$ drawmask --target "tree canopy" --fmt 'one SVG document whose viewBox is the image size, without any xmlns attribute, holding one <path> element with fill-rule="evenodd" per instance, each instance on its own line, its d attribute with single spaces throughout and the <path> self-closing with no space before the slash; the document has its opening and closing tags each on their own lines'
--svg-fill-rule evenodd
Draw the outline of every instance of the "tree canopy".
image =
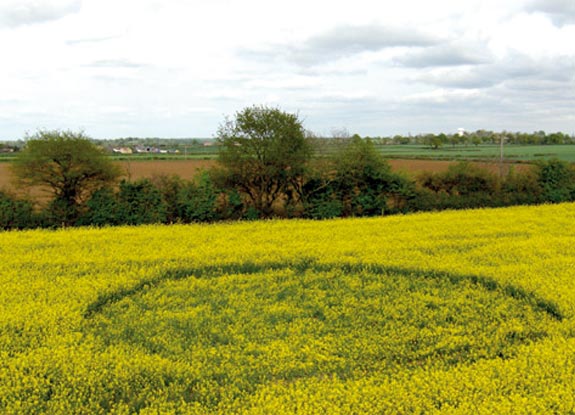
<svg viewBox="0 0 575 415">
<path fill-rule="evenodd" d="M 120 176 L 121 172 L 89 138 L 81 132 L 61 131 L 54 130 L 50 131 L 41 131 L 27 139 L 25 147 L 18 155 L 12 167 L 13 172 L 21 184 L 28 187 L 37 186 L 47 191 L 53 196 L 52 204 L 61 216 L 64 223 L 68 222 L 75 214 L 79 205 L 84 201 L 96 190 L 113 182 Z"/>
<path fill-rule="evenodd" d="M 314 175 L 310 175 L 304 183 L 304 189 L 306 216 L 314 218 L 321 218 L 341 216 L 369 216 L 382 214 L 389 208 L 398 208 L 413 191 L 414 186 L 404 177 L 392 171 L 390 165 L 378 152 L 371 140 L 355 135 L 349 138 L 341 140 L 338 150 L 328 159 L 329 163 L 319 168 Z"/>
<path fill-rule="evenodd" d="M 233 119 L 227 119 L 219 128 L 217 138 L 221 146 L 219 161 L 223 168 L 226 182 L 246 196 L 256 210 L 265 217 L 273 215 L 273 206 L 281 200 L 297 199 L 301 186 L 301 177 L 311 156 L 311 148 L 301 121 L 297 115 L 284 112 L 279 109 L 262 106 L 248 107 L 237 113 Z"/>
</svg>

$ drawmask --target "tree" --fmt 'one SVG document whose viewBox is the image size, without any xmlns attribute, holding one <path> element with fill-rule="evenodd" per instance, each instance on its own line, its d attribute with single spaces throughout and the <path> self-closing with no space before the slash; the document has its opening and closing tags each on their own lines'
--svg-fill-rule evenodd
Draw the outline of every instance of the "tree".
<svg viewBox="0 0 575 415">
<path fill-rule="evenodd" d="M 322 166 L 316 164 L 316 171 L 307 177 L 304 184 L 304 216 L 312 218 L 326 218 L 340 216 L 370 216 L 383 214 L 389 210 L 401 210 L 404 206 L 406 200 L 411 197 L 415 186 L 411 181 L 391 171 L 391 167 L 378 151 L 370 139 L 361 139 L 358 135 L 347 139 L 341 148 L 337 149 L 329 164 Z"/>
<path fill-rule="evenodd" d="M 239 191 L 263 217 L 273 216 L 275 206 L 281 202 L 285 205 L 301 196 L 301 180 L 312 151 L 304 129 L 298 115 L 284 112 L 278 109 L 261 106 L 252 106 L 244 109 L 236 114 L 234 119 L 229 119 L 218 129 L 217 140 L 221 146 L 219 160 L 223 170 L 224 184 Z"/>
<path fill-rule="evenodd" d="M 428 134 L 423 137 L 424 144 L 429 146 L 429 147 L 433 149 L 437 149 L 441 147 L 446 141 L 446 136 L 443 134 L 438 135 L 432 134 Z"/>
<path fill-rule="evenodd" d="M 407 196 L 411 191 L 410 181 L 391 171 L 391 167 L 378 151 L 371 140 L 352 137 L 347 144 L 335 157 L 335 186 L 338 190 L 343 204 L 343 215 L 370 216 L 383 214 L 389 208 L 390 198 L 394 200 L 394 205 L 400 205 L 400 199 Z"/>
<path fill-rule="evenodd" d="M 61 223 L 71 224 L 78 215 L 80 205 L 96 190 L 115 181 L 121 175 L 120 171 L 90 139 L 81 132 L 61 131 L 41 131 L 31 137 L 27 138 L 24 149 L 18 154 L 12 167 L 13 172 L 21 184 L 28 187 L 37 186 L 51 193 L 53 198 L 50 204 L 51 210 L 51 216 L 58 217 Z"/>
</svg>

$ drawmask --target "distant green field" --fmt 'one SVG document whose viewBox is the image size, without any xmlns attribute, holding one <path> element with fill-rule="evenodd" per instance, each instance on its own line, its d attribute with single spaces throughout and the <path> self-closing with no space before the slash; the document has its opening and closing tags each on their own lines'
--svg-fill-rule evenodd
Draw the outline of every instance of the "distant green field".
<svg viewBox="0 0 575 415">
<path fill-rule="evenodd" d="M 8 153 L 10 154 L 0 154 L 0 162 L 9 162 L 14 160 L 15 156 L 13 153 Z"/>
<path fill-rule="evenodd" d="M 394 158 L 438 159 L 451 160 L 473 159 L 474 160 L 488 160 L 499 159 L 500 155 L 500 145 L 459 146 L 447 146 L 437 149 L 433 149 L 419 145 L 383 145 L 378 147 L 381 152 L 385 157 Z M 575 145 L 509 145 L 504 147 L 504 158 L 519 161 L 525 161 L 546 160 L 555 158 L 570 162 L 575 162 Z"/>
<path fill-rule="evenodd" d="M 129 155 L 121 154 L 114 154 L 110 156 L 113 160 L 121 161 L 122 160 L 176 160 L 213 159 L 218 157 L 218 147 L 213 147 L 195 146 L 193 147 L 188 147 L 184 149 L 180 148 L 178 153 L 137 153 Z"/>
<path fill-rule="evenodd" d="M 387 158 L 404 159 L 456 160 L 498 160 L 500 156 L 500 145 L 458 146 L 447 146 L 437 149 L 433 149 L 420 145 L 378 145 L 377 147 L 383 156 Z M 546 160 L 555 158 L 570 162 L 575 162 L 575 145 L 509 145 L 504 147 L 504 157 L 508 160 L 528 162 L 538 160 Z M 188 149 L 187 154 L 153 154 L 117 155 L 111 156 L 116 160 L 172 160 L 195 159 L 216 159 L 218 154 L 218 149 L 214 147 L 204 148 L 200 147 L 196 149 Z M 327 154 L 331 149 L 327 147 Z"/>
<path fill-rule="evenodd" d="M 408 144 L 410 145 L 378 145 L 377 147 L 385 158 L 407 159 L 452 160 L 498 160 L 500 156 L 500 145 L 458 146 L 445 146 L 438 149 L 434 149 L 421 145 Z M 539 160 L 558 159 L 570 162 L 575 162 L 575 145 L 506 145 L 504 149 L 504 158 L 508 160 L 529 162 Z M 217 147 L 198 147 L 187 149 L 186 153 L 168 154 L 150 153 L 127 155 L 110 155 L 111 159 L 119 161 L 124 160 L 141 161 L 158 160 L 213 159 L 217 158 L 218 152 Z M 0 154 L 0 162 L 11 161 L 16 157 L 14 153 Z M 327 153 L 331 152 L 328 147 Z"/>
<path fill-rule="evenodd" d="M 213 151 L 210 153 L 191 153 L 186 155 L 182 154 L 147 154 L 125 155 L 111 155 L 110 158 L 115 161 L 142 161 L 165 160 L 209 160 L 217 158 L 217 151 Z"/>
<path fill-rule="evenodd" d="M 500 156 L 500 145 L 458 146 L 447 146 L 437 149 L 433 149 L 420 145 L 379 145 L 378 148 L 382 155 L 388 158 L 409 159 L 468 160 L 498 160 Z M 504 149 L 504 158 L 516 161 L 525 161 L 546 160 L 555 158 L 570 162 L 575 162 L 575 145 L 506 145 Z M 218 148 L 207 148 L 189 149 L 186 155 L 182 154 L 172 155 L 160 154 L 136 155 L 138 159 L 144 160 L 157 159 L 212 159 L 217 158 Z"/>
</svg>

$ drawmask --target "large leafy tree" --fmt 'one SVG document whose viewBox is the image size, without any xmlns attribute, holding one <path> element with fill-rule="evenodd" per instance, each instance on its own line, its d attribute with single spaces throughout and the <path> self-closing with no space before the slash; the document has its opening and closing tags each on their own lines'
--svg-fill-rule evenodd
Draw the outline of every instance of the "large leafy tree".
<svg viewBox="0 0 575 415">
<path fill-rule="evenodd" d="M 217 138 L 221 146 L 219 161 L 223 168 L 225 183 L 238 190 L 264 218 L 271 216 L 278 205 L 298 198 L 301 193 L 301 179 L 311 155 L 311 148 L 298 115 L 284 112 L 279 109 L 262 106 L 252 106 L 244 109 L 221 125 L 218 131 Z"/>
<path fill-rule="evenodd" d="M 42 188 L 53 196 L 51 203 L 51 212 L 56 220 L 61 223 L 70 224 L 77 216 L 79 206 L 95 191 L 115 181 L 121 174 L 121 170 L 108 159 L 100 148 L 96 145 L 82 132 L 60 131 L 52 130 L 50 131 L 41 131 L 27 139 L 24 149 L 19 153 L 12 167 L 14 173 L 20 183 L 25 186 Z"/>
</svg>

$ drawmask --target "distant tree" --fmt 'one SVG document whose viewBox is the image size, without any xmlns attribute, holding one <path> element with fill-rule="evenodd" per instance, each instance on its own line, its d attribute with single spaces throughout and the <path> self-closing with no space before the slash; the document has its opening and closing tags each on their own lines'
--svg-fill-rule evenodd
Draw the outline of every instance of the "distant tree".
<svg viewBox="0 0 575 415">
<path fill-rule="evenodd" d="M 563 144 L 568 142 L 565 138 L 564 134 L 560 132 L 555 132 L 557 133 L 552 133 L 546 136 L 543 142 L 543 144 Z"/>
<path fill-rule="evenodd" d="M 283 201 L 296 198 L 301 194 L 301 178 L 312 153 L 310 144 L 298 115 L 284 112 L 278 109 L 261 106 L 253 106 L 244 109 L 236 114 L 234 119 L 228 119 L 218 130 L 217 139 L 220 145 L 219 161 L 224 171 L 225 185 L 238 190 L 264 218 L 274 214 L 274 205 Z"/>
<path fill-rule="evenodd" d="M 81 132 L 61 131 L 41 131 L 27 139 L 25 146 L 18 154 L 12 166 L 13 172 L 22 185 L 30 187 L 37 186 L 43 188 L 53 195 L 50 207 L 52 217 L 58 218 L 58 222 L 65 224 L 71 224 L 78 215 L 79 206 L 96 190 L 113 182 L 120 176 L 121 172 L 105 155 L 103 151 Z"/>
<path fill-rule="evenodd" d="M 392 140 L 394 144 L 398 144 L 405 145 L 410 144 L 411 139 L 407 136 L 395 135 Z"/>
<path fill-rule="evenodd" d="M 423 137 L 423 143 L 433 149 L 437 149 L 447 142 L 447 137 L 443 134 L 438 135 L 432 134 L 428 134 Z"/>
</svg>

